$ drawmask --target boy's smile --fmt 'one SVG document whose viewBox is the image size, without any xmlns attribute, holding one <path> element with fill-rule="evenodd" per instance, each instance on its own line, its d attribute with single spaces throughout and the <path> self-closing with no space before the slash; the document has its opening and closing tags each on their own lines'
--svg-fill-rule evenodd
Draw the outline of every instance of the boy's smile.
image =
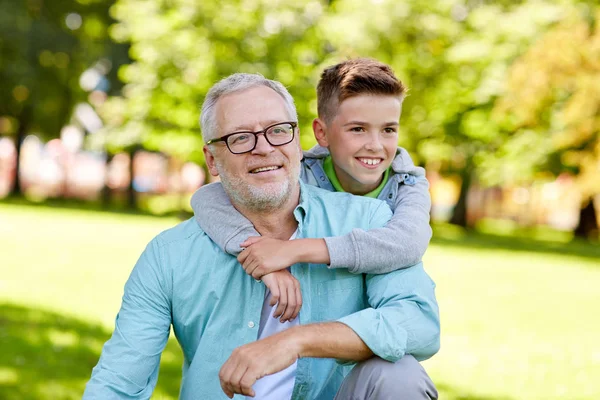
<svg viewBox="0 0 600 400">
<path fill-rule="evenodd" d="M 390 166 L 395 156 L 397 147 L 399 122 L 401 111 L 401 101 L 397 96 L 387 95 L 374 95 L 364 94 L 348 98 L 339 105 L 336 114 L 328 125 L 323 120 L 317 119 L 313 124 L 316 138 L 320 145 L 328 148 L 331 154 L 336 175 L 345 191 L 360 195 L 368 193 L 376 189 L 381 182 L 384 173 Z"/>
<path fill-rule="evenodd" d="M 358 160 L 365 168 L 371 168 L 373 169 L 378 167 L 379 165 L 383 160 L 382 158 L 375 158 L 359 157 Z"/>
</svg>

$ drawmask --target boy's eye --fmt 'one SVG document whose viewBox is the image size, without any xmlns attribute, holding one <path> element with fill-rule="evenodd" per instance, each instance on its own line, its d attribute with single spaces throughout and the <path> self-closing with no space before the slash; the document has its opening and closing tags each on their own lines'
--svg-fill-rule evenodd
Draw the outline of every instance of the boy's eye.
<svg viewBox="0 0 600 400">
<path fill-rule="evenodd" d="M 365 131 L 363 127 L 352 127 L 350 130 L 350 131 L 355 132 L 363 132 Z"/>
<path fill-rule="evenodd" d="M 394 128 L 385 128 L 384 131 L 386 134 L 394 134 L 396 133 L 396 129 Z"/>
</svg>

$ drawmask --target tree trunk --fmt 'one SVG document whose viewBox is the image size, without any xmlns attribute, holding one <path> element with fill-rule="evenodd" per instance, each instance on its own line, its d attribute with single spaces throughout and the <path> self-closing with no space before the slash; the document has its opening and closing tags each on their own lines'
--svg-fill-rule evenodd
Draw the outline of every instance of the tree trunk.
<svg viewBox="0 0 600 400">
<path fill-rule="evenodd" d="M 135 148 L 130 151 L 129 150 L 130 162 L 129 166 L 130 170 L 130 179 L 127 191 L 127 208 L 134 210 L 137 209 L 137 204 L 136 193 L 134 187 L 134 160 L 135 156 L 139 149 Z"/>
<path fill-rule="evenodd" d="M 471 185 L 472 181 L 472 173 L 469 167 L 464 169 L 462 176 L 459 198 L 454 208 L 452 216 L 449 222 L 452 224 L 457 225 L 463 227 L 467 227 L 467 199 Z"/>
<path fill-rule="evenodd" d="M 107 209 L 111 208 L 112 191 L 110 187 L 109 187 L 107 183 L 109 178 L 105 176 L 104 185 L 101 191 L 101 202 L 102 208 Z M 106 165 L 107 171 L 113 159 L 114 155 L 109 153 L 107 155 Z"/>
<path fill-rule="evenodd" d="M 18 197 L 23 194 L 21 180 L 20 175 L 21 153 L 22 144 L 26 136 L 26 132 L 27 128 L 25 124 L 21 121 L 16 135 L 15 142 L 16 155 L 15 176 L 14 183 L 10 195 L 14 197 Z"/>
<path fill-rule="evenodd" d="M 593 200 L 591 197 L 580 210 L 580 216 L 578 225 L 574 232 L 574 236 L 587 239 L 598 238 L 598 230 L 597 217 Z"/>
</svg>

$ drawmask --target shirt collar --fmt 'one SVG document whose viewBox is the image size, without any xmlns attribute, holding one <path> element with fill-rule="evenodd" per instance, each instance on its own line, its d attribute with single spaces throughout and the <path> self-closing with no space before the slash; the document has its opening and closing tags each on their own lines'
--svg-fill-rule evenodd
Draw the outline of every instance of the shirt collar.
<svg viewBox="0 0 600 400">
<path fill-rule="evenodd" d="M 345 192 L 335 172 L 331 156 L 327 156 L 323 162 L 323 169 L 327 177 L 328 177 L 336 191 Z M 377 198 L 382 191 L 389 178 L 390 168 L 385 170 L 383 178 L 380 184 L 372 191 L 363 195 L 364 197 Z"/>
</svg>

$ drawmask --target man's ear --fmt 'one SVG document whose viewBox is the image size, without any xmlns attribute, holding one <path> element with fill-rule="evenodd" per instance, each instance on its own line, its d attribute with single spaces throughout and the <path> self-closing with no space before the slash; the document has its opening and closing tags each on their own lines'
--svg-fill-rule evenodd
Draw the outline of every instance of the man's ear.
<svg viewBox="0 0 600 400">
<path fill-rule="evenodd" d="M 295 133 L 294 140 L 295 142 L 296 140 L 298 149 L 302 155 L 303 152 L 301 144 L 300 128 L 299 127 L 295 127 L 296 131 Z"/>
<path fill-rule="evenodd" d="M 216 165 L 215 159 L 211 151 L 208 146 L 209 145 L 205 145 L 203 148 L 204 155 L 205 157 L 205 161 L 208 168 L 210 174 L 215 177 L 219 175 L 217 170 Z"/>
<path fill-rule="evenodd" d="M 328 147 L 328 143 L 326 131 L 327 127 L 323 120 L 319 118 L 315 119 L 314 119 L 312 124 L 314 135 L 319 145 L 323 147 Z"/>
</svg>

